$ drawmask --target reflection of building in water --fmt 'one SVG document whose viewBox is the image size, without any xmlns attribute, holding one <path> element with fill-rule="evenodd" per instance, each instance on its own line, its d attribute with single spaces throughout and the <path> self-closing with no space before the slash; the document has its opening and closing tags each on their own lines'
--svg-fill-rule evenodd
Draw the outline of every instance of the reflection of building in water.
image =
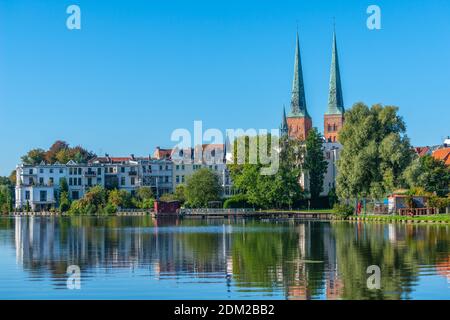
<svg viewBox="0 0 450 320">
<path fill-rule="evenodd" d="M 326 298 L 330 300 L 338 299 L 342 296 L 343 288 L 343 283 L 339 276 L 338 264 L 336 252 L 336 242 L 330 224 L 323 225 L 324 230 L 323 235 L 324 250 L 326 258 L 324 262 L 325 264 L 326 276 Z"/>
<path fill-rule="evenodd" d="M 448 258 L 442 260 L 438 263 L 436 265 L 436 270 L 438 274 L 442 276 L 447 278 L 448 283 L 450 283 L 450 256 L 446 257 Z"/>
<path fill-rule="evenodd" d="M 325 293 L 327 299 L 335 299 L 341 297 L 343 285 L 339 277 L 336 250 L 335 239 L 330 225 L 310 221 L 301 223 L 297 226 L 298 238 L 297 258 L 294 260 L 295 270 L 292 281 L 287 287 L 287 299 L 306 300 L 319 295 L 322 291 L 323 283 L 325 283 Z"/>
<path fill-rule="evenodd" d="M 105 220 L 84 218 L 80 217 L 63 219 L 51 217 L 15 217 L 15 243 L 17 262 L 27 269 L 34 272 L 43 272 L 50 271 L 60 275 L 65 274 L 67 266 L 73 264 L 79 265 L 81 269 L 98 268 L 147 268 L 158 277 L 180 273 L 191 273 L 196 277 L 206 277 L 210 274 L 222 274 L 225 280 L 227 273 L 232 272 L 232 259 L 230 255 L 231 241 L 231 229 L 224 229 L 224 233 L 208 233 L 208 243 L 202 243 L 205 234 L 201 232 L 177 232 L 172 228 L 180 228 L 175 226 L 153 227 L 152 223 L 145 228 L 137 227 L 130 223 L 116 227 L 105 225 Z M 215 252 L 205 258 L 204 253 L 199 250 L 205 244 L 205 252 Z"/>
</svg>

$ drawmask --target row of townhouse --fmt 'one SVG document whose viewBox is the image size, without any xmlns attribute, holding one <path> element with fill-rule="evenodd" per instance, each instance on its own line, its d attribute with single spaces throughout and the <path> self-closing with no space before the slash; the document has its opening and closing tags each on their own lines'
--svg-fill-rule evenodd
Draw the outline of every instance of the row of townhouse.
<svg viewBox="0 0 450 320">
<path fill-rule="evenodd" d="M 185 183 L 187 178 L 199 169 L 206 168 L 216 173 L 219 179 L 219 183 L 222 188 L 222 197 L 226 198 L 234 195 L 236 191 L 233 187 L 229 171 L 227 167 L 227 161 L 231 161 L 231 154 L 227 152 L 226 144 L 204 144 L 191 148 L 186 148 L 162 149 L 158 146 L 153 155 L 153 159 L 165 159 L 170 160 L 173 164 L 173 173 L 172 178 L 174 191 L 177 185 Z"/>
<path fill-rule="evenodd" d="M 151 188 L 154 194 L 158 197 L 164 194 L 173 192 L 178 184 L 184 183 L 187 177 L 200 167 L 207 167 L 218 174 L 223 190 L 223 196 L 226 197 L 232 194 L 231 180 L 225 163 L 205 164 L 191 164 L 186 161 L 180 162 L 171 158 L 172 151 L 163 153 L 163 149 L 158 148 L 155 152 L 156 157 L 136 157 L 132 155 L 128 157 L 111 157 L 107 155 L 95 158 L 87 163 L 82 164 L 71 161 L 65 164 L 56 163 L 48 164 L 43 162 L 38 165 L 29 165 L 21 164 L 16 167 L 16 173 L 17 181 L 15 191 L 15 205 L 18 210 L 29 206 L 34 211 L 47 210 L 52 207 L 58 206 L 58 202 L 61 182 L 64 178 L 68 185 L 70 199 L 75 200 L 82 198 L 89 188 L 98 185 L 111 189 L 125 190 L 133 194 L 137 188 L 144 186 Z"/>
</svg>

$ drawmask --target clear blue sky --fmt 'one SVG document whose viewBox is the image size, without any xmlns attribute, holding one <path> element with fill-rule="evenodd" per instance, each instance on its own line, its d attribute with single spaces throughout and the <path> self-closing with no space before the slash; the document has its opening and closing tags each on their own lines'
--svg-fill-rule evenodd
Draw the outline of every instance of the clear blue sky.
<svg viewBox="0 0 450 320">
<path fill-rule="evenodd" d="M 326 108 L 332 37 L 332 21 L 335 16 L 345 103 L 347 107 L 358 101 L 398 105 L 408 127 L 408 133 L 414 145 L 439 144 L 450 131 L 450 4 L 449 0 L 343 1 L 287 1 L 243 0 L 173 1 L 0 0 L 0 151 L 0 175 L 8 174 L 26 151 L 36 147 L 47 148 L 54 140 L 63 139 L 73 145 L 79 144 L 100 154 L 107 152 L 113 155 L 148 155 L 157 146 L 171 146 L 170 135 L 175 128 L 193 128 L 193 120 L 203 120 L 205 128 L 278 128 L 284 103 L 289 106 L 297 20 L 299 25 L 307 104 L 315 126 L 322 130 L 324 112 Z M 382 12 L 382 31 L 369 31 L 366 26 L 366 8 L 372 4 L 380 5 Z M 70 31 L 66 28 L 66 8 L 71 4 L 80 5 L 82 13 L 82 30 Z"/>
</svg>

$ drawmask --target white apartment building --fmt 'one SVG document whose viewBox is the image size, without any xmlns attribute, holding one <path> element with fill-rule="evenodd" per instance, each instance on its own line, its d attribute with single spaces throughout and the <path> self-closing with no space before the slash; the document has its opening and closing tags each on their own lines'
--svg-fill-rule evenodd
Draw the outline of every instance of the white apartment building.
<svg viewBox="0 0 450 320">
<path fill-rule="evenodd" d="M 79 164 L 71 160 L 67 164 L 47 164 L 43 163 L 33 166 L 21 164 L 16 167 L 16 175 L 17 181 L 15 191 L 15 205 L 17 209 L 24 208 L 28 205 L 33 210 L 37 211 L 42 210 L 46 210 L 56 205 L 59 198 L 59 191 L 61 182 L 64 177 L 68 185 L 69 195 L 71 199 L 76 200 L 82 197 L 87 189 L 97 184 L 104 185 L 104 168 L 96 165 Z"/>
<path fill-rule="evenodd" d="M 21 164 L 16 167 L 16 173 L 17 181 L 15 191 L 15 206 L 18 210 L 28 207 L 34 211 L 47 210 L 58 205 L 61 180 L 64 178 L 68 184 L 69 196 L 72 201 L 82 198 L 88 189 L 96 185 L 100 185 L 108 189 L 114 189 L 125 190 L 133 194 L 140 186 L 150 186 L 157 197 L 165 193 L 169 193 L 173 191 L 172 178 L 172 164 L 170 160 L 161 160 L 149 158 L 121 157 L 106 157 L 98 157 L 85 164 L 80 164 L 70 160 L 67 164 L 47 164 L 43 162 L 38 165 L 27 165 Z"/>
</svg>

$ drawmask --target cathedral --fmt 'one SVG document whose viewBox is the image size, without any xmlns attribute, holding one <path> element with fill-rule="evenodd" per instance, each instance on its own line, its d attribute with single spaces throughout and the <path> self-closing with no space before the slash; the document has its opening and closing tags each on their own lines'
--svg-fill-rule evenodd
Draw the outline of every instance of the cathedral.
<svg viewBox="0 0 450 320">
<path fill-rule="evenodd" d="M 339 151 L 343 148 L 338 140 L 338 134 L 343 125 L 345 117 L 345 111 L 342 91 L 336 35 L 334 30 L 333 37 L 329 87 L 328 100 L 328 104 L 324 114 L 324 125 L 323 129 L 325 158 L 328 164 L 327 172 L 324 178 L 324 183 L 322 195 L 327 195 L 335 186 L 335 181 L 337 173 L 336 162 L 339 156 Z M 312 128 L 312 119 L 308 112 L 306 102 L 300 50 L 299 37 L 297 33 L 292 91 L 290 108 L 290 112 L 286 115 L 286 110 L 283 108 L 282 122 L 280 128 L 280 135 L 295 139 L 302 141 L 306 140 L 308 133 Z M 302 177 L 300 182 L 304 189 L 308 190 L 308 176 L 306 172 Z"/>
</svg>

